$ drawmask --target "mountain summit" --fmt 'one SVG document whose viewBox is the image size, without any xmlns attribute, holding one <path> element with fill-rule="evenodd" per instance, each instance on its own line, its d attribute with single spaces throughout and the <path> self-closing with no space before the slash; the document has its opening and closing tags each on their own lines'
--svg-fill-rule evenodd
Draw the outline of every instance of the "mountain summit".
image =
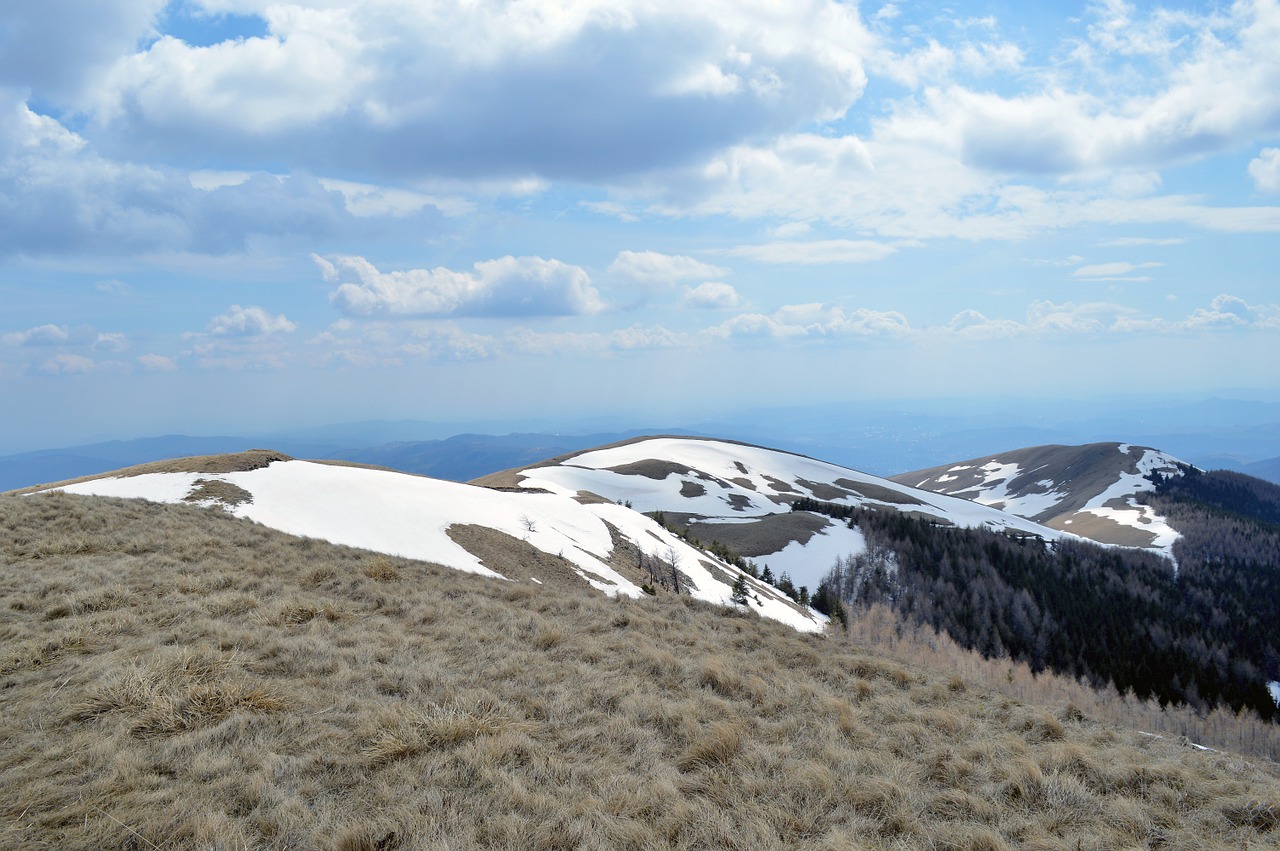
<svg viewBox="0 0 1280 851">
<path fill-rule="evenodd" d="M 1156 550 L 1170 557 L 1178 534 L 1161 514 L 1139 500 L 1138 494 L 1154 491 L 1161 478 L 1180 476 L 1192 467 L 1156 449 L 1120 443 L 1094 443 L 1077 446 L 1049 445 L 1026 448 L 893 476 L 895 482 L 980 503 L 1036 522 L 1052 528 L 1103 543 Z"/>
</svg>

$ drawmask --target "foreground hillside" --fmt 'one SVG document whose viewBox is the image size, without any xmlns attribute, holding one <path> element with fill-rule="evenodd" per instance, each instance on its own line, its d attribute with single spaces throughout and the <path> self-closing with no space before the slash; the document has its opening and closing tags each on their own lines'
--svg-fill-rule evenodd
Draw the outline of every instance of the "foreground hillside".
<svg viewBox="0 0 1280 851">
<path fill-rule="evenodd" d="M 1275 848 L 1280 817 L 1280 778 L 1270 766 L 1099 725 L 1070 707 L 1035 708 L 740 611 L 675 596 L 612 599 L 580 589 L 518 584 L 284 535 L 224 514 L 190 507 L 52 493 L 0 500 L 0 848 L 450 848 L 812 848 Z"/>
</svg>

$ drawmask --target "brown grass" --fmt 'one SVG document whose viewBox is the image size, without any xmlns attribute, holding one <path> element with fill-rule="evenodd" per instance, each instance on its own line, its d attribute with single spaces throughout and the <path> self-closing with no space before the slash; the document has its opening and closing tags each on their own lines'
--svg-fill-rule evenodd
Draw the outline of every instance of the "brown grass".
<svg viewBox="0 0 1280 851">
<path fill-rule="evenodd" d="M 1004 659 L 986 659 L 957 645 L 947 636 L 926 627 L 909 625 L 885 607 L 877 606 L 852 618 L 849 633 L 840 638 L 865 651 L 882 655 L 877 666 L 892 666 L 891 658 L 924 667 L 948 678 L 948 688 L 963 691 L 966 683 L 977 684 L 1021 701 L 1053 708 L 1025 721 L 1027 734 L 1049 740 L 1061 737 L 1060 726 L 1073 722 L 1104 721 L 1176 740 L 1259 757 L 1272 762 L 1280 759 L 1280 725 L 1263 722 L 1254 713 L 1218 709 L 1202 715 L 1185 706 L 1161 706 L 1156 700 L 1140 701 L 1131 694 L 1121 695 L 1113 688 L 1099 688 L 1045 671 L 1034 675 L 1027 665 Z"/>
<path fill-rule="evenodd" d="M 767 849 L 1267 848 L 1280 839 L 1280 779 L 1272 765 L 1102 724 L 1086 702 L 1028 705 L 953 669 L 942 672 L 830 639 L 802 636 L 775 623 L 676 597 L 615 601 L 589 592 L 484 579 L 434 566 L 289 537 L 224 515 L 187 507 L 50 494 L 0 498 L 0 848 L 67 849 Z"/>
</svg>

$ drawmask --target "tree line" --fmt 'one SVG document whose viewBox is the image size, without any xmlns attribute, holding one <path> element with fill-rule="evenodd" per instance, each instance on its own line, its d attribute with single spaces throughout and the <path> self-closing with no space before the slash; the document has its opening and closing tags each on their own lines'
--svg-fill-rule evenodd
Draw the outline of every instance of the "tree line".
<svg viewBox="0 0 1280 851">
<path fill-rule="evenodd" d="M 1280 615 L 1280 534 L 1238 499 L 1231 510 L 1199 501 L 1202 496 L 1161 483 L 1165 490 L 1152 495 L 1184 538 L 1175 547 L 1179 570 L 1159 555 L 1068 540 L 1049 542 L 1033 536 L 1014 537 L 987 529 L 961 529 L 901 512 L 860 508 L 802 498 L 791 507 L 843 519 L 866 537 L 867 551 L 840 559 L 820 585 L 813 598 L 841 602 L 858 612 L 882 603 L 912 623 L 925 624 L 989 658 L 1010 658 L 1027 664 L 1033 672 L 1051 670 L 1100 686 L 1110 683 L 1121 692 L 1207 711 L 1218 706 L 1249 710 L 1270 721 L 1277 709 L 1265 683 L 1280 678 L 1280 644 L 1272 629 Z M 1211 481 L 1211 489 L 1239 496 L 1241 490 Z"/>
</svg>

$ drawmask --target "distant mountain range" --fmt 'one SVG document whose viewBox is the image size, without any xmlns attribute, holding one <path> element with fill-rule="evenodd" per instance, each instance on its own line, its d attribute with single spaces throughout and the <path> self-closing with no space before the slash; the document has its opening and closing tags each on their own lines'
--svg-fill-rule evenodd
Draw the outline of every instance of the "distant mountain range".
<svg viewBox="0 0 1280 851">
<path fill-rule="evenodd" d="M 206 437 L 174 435 L 61 446 L 0 456 L 0 491 L 167 458 L 267 447 L 301 458 L 333 458 L 373 464 L 459 481 L 637 435 L 657 433 L 716 436 L 799 453 L 882 476 L 937 466 L 954 459 L 983 457 L 1018 445 L 1075 445 L 1122 439 L 1136 445 L 1154 446 L 1202 469 L 1232 469 L 1280 482 L 1280 403 L 1231 399 L 1166 400 L 1153 398 L 1083 401 L 1066 399 L 1020 400 L 957 398 L 912 401 L 761 407 L 691 421 L 639 424 L 623 419 L 567 417 L 442 423 L 416 420 L 369 420 L 276 431 L 254 431 Z"/>
</svg>

